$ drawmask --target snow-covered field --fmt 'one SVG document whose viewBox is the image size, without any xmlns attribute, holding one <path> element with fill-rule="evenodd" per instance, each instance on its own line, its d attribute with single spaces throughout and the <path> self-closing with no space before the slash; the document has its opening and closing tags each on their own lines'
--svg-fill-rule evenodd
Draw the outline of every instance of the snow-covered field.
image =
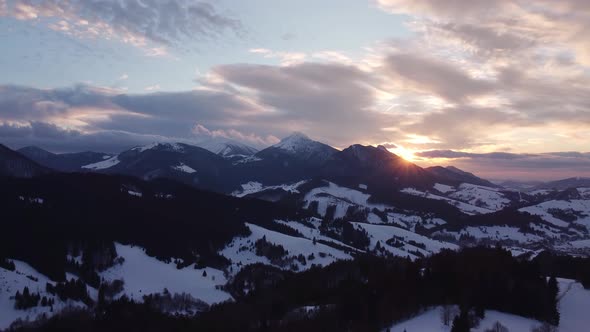
<svg viewBox="0 0 590 332">
<path fill-rule="evenodd" d="M 559 303 L 560 319 L 559 332 L 577 332 L 588 331 L 590 326 L 590 315 L 588 315 L 588 308 L 590 308 L 590 290 L 583 289 L 582 285 L 572 280 L 564 279 L 558 279 L 560 291 L 560 299 Z M 446 332 L 450 331 L 450 326 L 445 326 L 441 320 L 441 307 L 434 307 L 404 322 L 397 323 L 390 327 L 390 332 L 413 332 L 417 331 L 422 332 Z M 536 320 L 491 310 L 486 310 L 485 317 L 477 328 L 471 330 L 475 332 L 482 332 L 491 328 L 495 322 L 499 322 L 511 332 L 529 332 L 534 327 L 542 324 Z"/>
<path fill-rule="evenodd" d="M 404 188 L 402 192 L 416 196 L 418 196 L 430 199 L 446 201 L 448 203 L 456 207 L 463 212 L 470 215 L 491 213 L 495 211 L 493 210 L 463 202 L 459 200 L 443 196 L 421 191 L 414 188 Z"/>
<path fill-rule="evenodd" d="M 114 166 L 120 163 L 120 161 L 117 156 L 111 158 L 95 163 L 83 166 L 81 167 L 85 169 L 96 170 L 100 170 L 109 168 Z"/>
<path fill-rule="evenodd" d="M 334 218 L 341 218 L 345 216 L 349 207 L 354 206 L 358 206 L 371 209 L 375 208 L 383 210 L 389 207 L 382 204 L 373 204 L 368 202 L 370 195 L 357 190 L 339 186 L 330 182 L 327 186 L 315 188 L 307 193 L 304 198 L 306 209 L 313 202 L 318 202 L 318 213 L 323 216 L 325 216 L 329 206 L 335 206 L 336 208 Z"/>
<path fill-rule="evenodd" d="M 148 256 L 142 248 L 116 243 L 116 249 L 119 256 L 125 258 L 122 264 L 116 265 L 101 273 L 101 277 L 108 281 L 119 280 L 124 280 L 124 294 L 136 300 L 142 300 L 143 296 L 156 293 L 162 293 L 165 287 L 171 294 L 178 293 L 186 293 L 209 304 L 231 300 L 231 295 L 215 288 L 219 285 L 224 285 L 227 281 L 222 271 L 211 268 L 195 269 L 194 264 L 178 270 L 176 264 L 163 262 L 155 258 Z M 203 277 L 203 270 L 206 270 L 207 277 Z"/>
<path fill-rule="evenodd" d="M 191 174 L 196 172 L 196 170 L 181 162 L 179 165 L 173 166 L 172 165 L 172 169 L 182 172 L 188 173 Z"/>
<path fill-rule="evenodd" d="M 549 212 L 551 211 L 555 211 L 559 210 L 567 213 L 572 212 L 580 214 L 580 217 L 574 222 L 586 226 L 590 231 L 590 200 L 571 200 L 567 201 L 563 200 L 551 200 L 535 205 L 519 209 L 519 211 L 526 212 L 540 217 L 544 220 L 558 227 L 567 227 L 569 223 L 556 217 Z"/>
<path fill-rule="evenodd" d="M 449 197 L 468 203 L 475 206 L 483 207 L 490 210 L 497 211 L 502 209 L 510 204 L 510 201 L 496 188 L 488 187 L 465 183 L 462 183 L 459 187 L 457 191 L 450 193 Z"/>
<path fill-rule="evenodd" d="M 442 233 L 454 235 L 457 240 L 462 235 L 468 235 L 478 239 L 488 239 L 496 241 L 499 240 L 512 240 L 521 243 L 537 242 L 543 240 L 540 236 L 532 234 L 526 234 L 521 232 L 517 227 L 503 226 L 467 226 L 459 232 L 444 232 Z"/>
<path fill-rule="evenodd" d="M 244 197 L 248 195 L 268 190 L 274 190 L 281 189 L 286 192 L 295 193 L 299 193 L 297 188 L 308 181 L 304 180 L 296 183 L 272 186 L 265 186 L 261 183 L 252 181 L 241 185 L 242 189 L 232 192 L 232 196 L 240 197 Z"/>
<path fill-rule="evenodd" d="M 257 256 L 253 245 L 256 241 L 265 237 L 266 241 L 276 245 L 282 245 L 288 252 L 287 257 L 296 256 L 301 254 L 307 258 L 313 254 L 314 260 L 308 260 L 304 266 L 296 260 L 289 263 L 296 264 L 299 270 L 304 270 L 309 268 L 314 264 L 323 266 L 328 265 L 337 260 L 352 259 L 350 255 L 342 251 L 320 243 L 313 244 L 312 240 L 304 238 L 290 236 L 281 233 L 266 229 L 256 225 L 246 223 L 247 227 L 251 230 L 251 234 L 247 237 L 237 238 L 233 239 L 229 245 L 219 253 L 232 261 L 232 269 L 235 273 L 242 267 L 250 264 L 261 263 L 272 265 L 269 259 L 266 257 Z M 287 266 L 277 266 L 281 268 L 291 268 L 290 264 Z"/>
<path fill-rule="evenodd" d="M 395 226 L 360 223 L 352 223 L 355 227 L 363 229 L 369 234 L 370 242 L 370 249 L 374 249 L 378 242 L 380 242 L 380 246 L 394 255 L 404 257 L 409 257 L 413 259 L 418 257 L 409 251 L 419 252 L 424 255 L 428 255 L 439 252 L 443 249 L 451 249 L 456 250 L 459 248 L 457 245 L 435 240 L 429 238 Z M 395 237 L 400 241 L 404 242 L 403 246 L 397 247 L 390 246 L 385 242 Z M 408 243 L 409 241 L 413 241 L 419 245 L 420 247 Z"/>
<path fill-rule="evenodd" d="M 84 303 L 71 301 L 63 302 L 56 297 L 46 292 L 46 284 L 49 283 L 55 286 L 55 282 L 37 271 L 32 267 L 26 263 L 17 260 L 13 260 L 16 267 L 15 272 L 0 268 L 0 330 L 6 328 L 13 322 L 18 319 L 27 320 L 34 320 L 44 314 L 48 316 L 58 312 L 67 306 L 78 307 L 86 307 Z M 15 302 L 12 298 L 18 290 L 22 294 L 24 287 L 28 287 L 31 292 L 39 294 L 55 301 L 52 314 L 50 307 L 44 307 L 40 306 L 25 310 L 19 310 L 15 309 Z M 88 292 L 92 295 L 93 292 Z"/>
<path fill-rule="evenodd" d="M 413 318 L 403 322 L 395 324 L 390 328 L 391 332 L 442 332 L 449 332 L 452 327 L 443 325 L 441 318 L 441 307 L 435 307 Z M 542 324 L 535 320 L 496 311 L 489 310 L 485 312 L 485 317 L 477 328 L 474 328 L 470 331 L 477 332 L 482 332 L 492 327 L 495 322 L 500 322 L 503 326 L 507 327 L 510 332 L 529 332 L 531 328 Z"/>
</svg>

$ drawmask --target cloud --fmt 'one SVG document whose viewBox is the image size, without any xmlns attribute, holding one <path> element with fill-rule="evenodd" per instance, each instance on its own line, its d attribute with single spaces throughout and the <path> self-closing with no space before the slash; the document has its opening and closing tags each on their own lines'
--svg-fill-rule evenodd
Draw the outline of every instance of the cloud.
<svg viewBox="0 0 590 332">
<path fill-rule="evenodd" d="M 590 174 L 590 153 L 572 152 L 553 152 L 532 154 L 528 153 L 509 153 L 503 152 L 477 153 L 449 150 L 430 150 L 415 153 L 416 156 L 424 158 L 439 158 L 436 163 L 451 164 L 475 172 L 479 175 L 494 179 L 542 180 L 563 178 Z"/>
<path fill-rule="evenodd" d="M 62 1 L 56 0 L 40 1 L 20 0 L 3 1 L 4 6 L 0 6 L 0 14 L 13 17 L 20 20 L 45 20 L 49 28 L 80 38 L 91 38 L 114 39 L 135 46 L 145 48 L 149 55 L 158 56 L 167 54 L 166 48 L 184 46 L 183 42 L 214 38 L 228 32 L 236 34 L 242 33 L 242 27 L 240 21 L 222 14 L 212 4 L 205 2 L 184 0 L 152 1 L 128 0 L 124 1 L 114 0 L 95 1 L 79 0 Z M 161 46 L 154 48 L 153 44 Z"/>
<path fill-rule="evenodd" d="M 144 90 L 150 92 L 160 90 L 161 88 L 159 84 L 155 84 L 155 85 L 148 86 L 144 88 Z"/>
<path fill-rule="evenodd" d="M 395 144 L 391 143 L 384 143 L 380 144 L 380 145 L 388 149 L 396 149 L 399 147 Z"/>
<path fill-rule="evenodd" d="M 267 111 L 256 116 L 256 123 L 262 126 L 267 126 L 280 134 L 295 131 L 306 132 L 337 146 L 346 146 L 353 143 L 378 138 L 380 142 L 392 139 L 388 134 L 380 129 L 387 127 L 394 119 L 374 109 L 377 82 L 374 76 L 354 66 L 335 63 L 306 63 L 289 66 L 275 66 L 242 64 L 218 66 L 213 69 L 215 76 L 236 91 L 241 91 Z"/>
<path fill-rule="evenodd" d="M 450 101 L 463 101 L 468 97 L 481 95 L 492 92 L 494 88 L 493 84 L 488 81 L 480 79 L 474 79 L 456 66 L 433 58 L 428 58 L 415 54 L 407 54 L 402 53 L 389 55 L 385 61 L 385 66 L 391 75 L 404 80 L 409 84 L 413 85 L 417 90 L 432 92 Z"/>
<path fill-rule="evenodd" d="M 266 137 L 262 137 L 255 134 L 245 134 L 239 131 L 234 129 L 224 130 L 223 129 L 211 130 L 200 124 L 196 124 L 193 128 L 193 133 L 197 136 L 202 136 L 212 138 L 219 138 L 219 137 L 243 142 L 257 146 L 267 146 L 272 145 L 277 143 L 281 140 L 275 136 L 269 135 Z"/>
</svg>

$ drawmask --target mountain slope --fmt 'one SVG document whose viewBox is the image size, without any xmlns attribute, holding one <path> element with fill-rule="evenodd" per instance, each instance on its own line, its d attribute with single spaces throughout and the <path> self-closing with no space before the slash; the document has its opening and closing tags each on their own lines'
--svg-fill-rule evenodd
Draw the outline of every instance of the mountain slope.
<svg viewBox="0 0 590 332">
<path fill-rule="evenodd" d="M 231 158 L 244 157 L 252 156 L 259 151 L 255 148 L 232 140 L 224 139 L 209 139 L 211 140 L 202 141 L 195 144 L 197 146 L 201 147 L 225 158 Z"/>
<path fill-rule="evenodd" d="M 234 164 L 233 173 L 236 185 L 243 184 L 250 181 L 254 181 L 259 182 L 265 185 L 275 185 L 299 181 L 311 178 L 317 176 L 322 165 L 339 151 L 325 144 L 315 141 L 300 133 L 294 133 L 272 146 L 262 150 L 251 157 L 242 160 Z"/>
<path fill-rule="evenodd" d="M 449 183 L 447 182 L 458 184 L 463 183 L 467 183 L 484 186 L 494 188 L 500 187 L 487 180 L 478 177 L 471 173 L 464 171 L 452 166 L 443 167 L 439 166 L 427 167 L 426 170 L 434 175 L 442 181 L 440 182 Z"/>
<path fill-rule="evenodd" d="M 395 188 L 432 186 L 434 182 L 434 178 L 431 174 L 420 167 L 390 152 L 385 148 L 381 146 L 377 147 L 359 145 L 357 144 L 336 153 L 323 165 L 321 174 L 326 178 L 352 185 L 356 187 L 363 184 L 369 187 L 386 188 Z"/>
<path fill-rule="evenodd" d="M 165 178 L 172 179 L 201 188 L 222 191 L 228 187 L 228 181 L 223 175 L 231 164 L 222 157 L 203 148 L 181 143 L 156 143 L 145 146 L 132 148 L 104 161 L 83 166 L 83 168 L 105 173 L 131 175 L 147 180 L 158 178 Z"/>
<path fill-rule="evenodd" d="M 0 175 L 5 176 L 23 177 L 27 178 L 51 172 L 48 168 L 42 166 L 19 153 L 10 149 L 0 143 Z"/>
<path fill-rule="evenodd" d="M 30 159 L 46 167 L 65 172 L 78 171 L 83 170 L 82 166 L 99 162 L 111 158 L 112 156 L 107 154 L 89 151 L 85 152 L 56 154 L 34 146 L 28 146 L 18 150 L 18 152 L 24 155 Z"/>
<path fill-rule="evenodd" d="M 574 177 L 545 183 L 539 185 L 534 188 L 534 190 L 550 189 L 563 190 L 572 188 L 585 187 L 590 187 L 590 178 L 580 177 Z"/>
</svg>

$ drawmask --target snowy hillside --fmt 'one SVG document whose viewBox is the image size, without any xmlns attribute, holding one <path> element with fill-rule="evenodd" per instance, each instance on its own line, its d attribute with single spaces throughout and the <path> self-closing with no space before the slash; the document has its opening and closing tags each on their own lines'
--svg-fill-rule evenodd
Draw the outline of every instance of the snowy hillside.
<svg viewBox="0 0 590 332">
<path fill-rule="evenodd" d="M 583 289 L 582 285 L 572 280 L 564 279 L 558 279 L 560 292 L 559 301 L 560 323 L 558 329 L 561 332 L 577 332 L 586 331 L 588 326 L 590 326 L 590 317 L 586 309 L 590 307 L 590 291 Z M 442 323 L 441 315 L 442 307 L 434 307 L 408 320 L 395 324 L 388 329 L 392 332 L 411 332 L 415 331 L 426 332 L 447 332 L 451 330 L 451 326 L 447 326 Z M 480 323 L 478 327 L 471 329 L 475 332 L 482 332 L 492 328 L 497 321 L 509 331 L 520 332 L 529 332 L 533 328 L 540 326 L 542 323 L 536 320 L 491 310 L 485 310 L 485 317 Z M 458 308 L 453 308 L 453 312 L 458 312 Z"/>
<path fill-rule="evenodd" d="M 520 211 L 527 212 L 531 214 L 540 216 L 544 220 L 558 227 L 567 227 L 572 223 L 586 227 L 590 232 L 590 200 L 577 200 L 553 200 L 545 202 L 532 206 L 521 208 Z"/>
<path fill-rule="evenodd" d="M 322 216 L 325 216 L 329 206 L 334 206 L 335 208 L 334 218 L 341 218 L 345 216 L 348 209 L 355 206 L 371 209 L 376 208 L 380 210 L 385 210 L 386 206 L 382 204 L 373 204 L 368 202 L 370 195 L 357 190 L 339 186 L 333 183 L 329 182 L 327 186 L 318 187 L 313 189 L 304 196 L 305 208 L 309 208 L 312 202 L 317 202 L 317 210 L 316 212 Z"/>
<path fill-rule="evenodd" d="M 87 307 L 84 303 L 70 300 L 63 302 L 56 296 L 51 294 L 46 291 L 46 284 L 55 285 L 55 282 L 44 275 L 38 272 L 28 264 L 17 260 L 12 260 L 16 268 L 12 271 L 0 267 L 0 330 L 6 328 L 13 322 L 18 319 L 26 321 L 35 319 L 42 315 L 51 315 L 60 311 L 66 307 Z M 40 297 L 45 297 L 54 301 L 53 306 L 36 306 L 30 309 L 20 310 L 15 309 L 15 303 L 14 296 L 17 291 L 22 294 L 25 286 L 33 293 L 38 293 Z M 91 294 L 96 295 L 96 290 L 89 289 Z"/>
<path fill-rule="evenodd" d="M 276 266 L 283 269 L 291 269 L 297 271 L 309 269 L 314 265 L 325 266 L 337 260 L 352 259 L 350 255 L 342 251 L 320 243 L 315 243 L 309 239 L 292 236 L 269 230 L 253 224 L 246 224 L 251 231 L 251 235 L 235 239 L 225 248 L 219 253 L 232 262 L 232 271 L 237 272 L 245 265 L 257 263 L 262 263 Z M 256 247 L 257 241 L 262 241 L 267 242 L 273 245 L 279 245 L 283 247 L 286 252 L 278 257 L 268 257 L 260 254 Z"/>
<path fill-rule="evenodd" d="M 179 270 L 174 263 L 166 263 L 149 256 L 145 252 L 143 248 L 115 243 L 118 256 L 123 258 L 122 263 L 116 265 L 101 273 L 101 277 L 106 281 L 123 280 L 124 284 L 123 292 L 119 296 L 124 294 L 135 300 L 142 301 L 143 296 L 156 293 L 161 293 L 166 289 L 172 294 L 179 294 L 186 293 L 208 304 L 217 303 L 232 299 L 229 294 L 216 288 L 218 286 L 224 285 L 227 281 L 222 271 L 211 268 L 198 269 L 192 264 Z"/>
</svg>

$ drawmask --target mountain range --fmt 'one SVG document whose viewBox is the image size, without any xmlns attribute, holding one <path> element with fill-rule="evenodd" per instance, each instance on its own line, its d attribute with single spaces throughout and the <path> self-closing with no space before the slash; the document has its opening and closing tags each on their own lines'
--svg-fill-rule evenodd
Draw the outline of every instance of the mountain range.
<svg viewBox="0 0 590 332">
<path fill-rule="evenodd" d="M 338 182 L 371 185 L 371 187 L 428 187 L 437 182 L 452 185 L 467 183 L 495 186 L 487 181 L 452 167 L 436 167 L 424 169 L 390 152 L 382 146 L 377 147 L 358 145 L 353 145 L 341 151 L 330 146 L 313 140 L 301 133 L 294 133 L 274 145 L 259 151 L 253 148 L 231 141 L 219 141 L 213 140 L 201 142 L 199 146 L 182 143 L 156 143 L 127 150 L 115 155 L 93 152 L 55 154 L 36 147 L 27 147 L 17 150 L 24 156 L 50 169 L 63 172 L 94 172 L 133 175 L 144 179 L 169 178 L 205 189 L 228 193 L 240 188 L 242 184 L 252 181 L 260 182 L 264 185 L 276 185 L 316 178 L 324 178 Z"/>
<path fill-rule="evenodd" d="M 355 264 L 381 264 L 379 259 L 403 258 L 404 264 L 430 264 L 427 256 L 445 260 L 449 253 L 480 245 L 502 246 L 508 256 L 518 257 L 515 261 L 546 259 L 555 255 L 590 256 L 590 186 L 585 178 L 572 178 L 519 190 L 503 187 L 452 166 L 422 168 L 388 151 L 384 146 L 353 145 L 340 151 L 298 132 L 261 151 L 225 142 L 199 146 L 183 143 L 157 143 L 132 148 L 117 154 L 90 152 L 56 154 L 31 146 L 15 151 L 0 145 L 0 200 L 3 204 L 0 241 L 0 330 L 21 319 L 50 316 L 55 313 L 100 308 L 102 302 L 132 301 L 150 303 L 160 300 L 157 311 L 180 316 L 207 311 L 210 305 L 233 301 L 240 306 L 260 289 L 307 274 L 312 278 L 297 285 L 310 284 L 318 278 L 344 280 L 360 273 Z M 41 304 L 23 309 L 15 293 L 22 295 L 25 288 L 50 300 L 51 306 Z M 559 271 L 559 276 L 578 279 L 579 267 Z M 324 305 L 331 306 L 334 296 L 327 296 Z M 318 306 L 311 300 L 298 306 Z M 339 274 L 333 270 L 345 266 Z"/>
</svg>

